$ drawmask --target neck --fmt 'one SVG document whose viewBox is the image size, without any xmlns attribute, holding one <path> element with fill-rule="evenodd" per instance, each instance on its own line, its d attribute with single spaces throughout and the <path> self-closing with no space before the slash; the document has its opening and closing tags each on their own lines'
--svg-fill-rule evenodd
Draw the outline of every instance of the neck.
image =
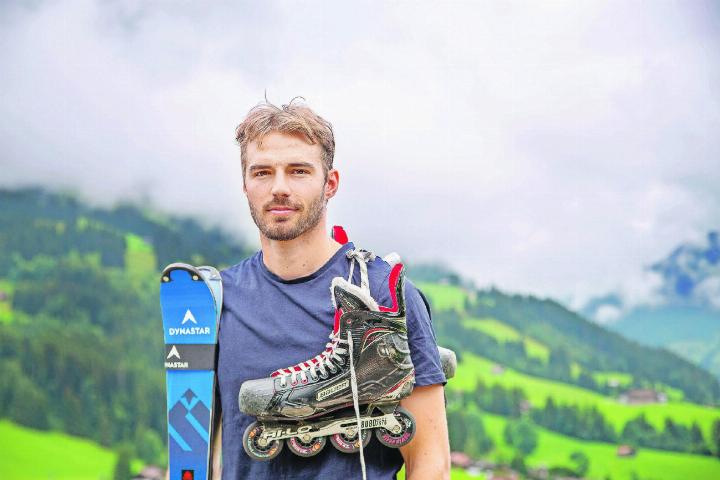
<svg viewBox="0 0 720 480">
<path fill-rule="evenodd" d="M 323 266 L 337 251 L 342 246 L 337 242 L 329 237 L 326 230 L 326 222 L 324 218 L 317 225 L 293 240 L 284 241 L 272 240 L 260 234 L 260 239 L 263 256 L 263 262 L 270 271 L 284 280 L 291 280 L 310 275 Z"/>
</svg>

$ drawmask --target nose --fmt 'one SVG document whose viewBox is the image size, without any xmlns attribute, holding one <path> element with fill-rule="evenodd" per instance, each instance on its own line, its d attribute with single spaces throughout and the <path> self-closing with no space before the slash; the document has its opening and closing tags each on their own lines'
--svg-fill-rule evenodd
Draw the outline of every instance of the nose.
<svg viewBox="0 0 720 480">
<path fill-rule="evenodd" d="M 285 173 L 279 173 L 274 176 L 271 191 L 272 196 L 289 196 L 290 190 L 288 182 Z"/>
</svg>

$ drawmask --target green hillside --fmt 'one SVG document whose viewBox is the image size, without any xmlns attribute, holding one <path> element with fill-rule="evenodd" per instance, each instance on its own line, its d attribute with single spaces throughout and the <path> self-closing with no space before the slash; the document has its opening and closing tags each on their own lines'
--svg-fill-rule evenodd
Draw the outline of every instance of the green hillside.
<svg viewBox="0 0 720 480">
<path fill-rule="evenodd" d="M 563 475 L 571 474 L 576 465 L 569 457 L 582 451 L 590 462 L 589 478 L 716 478 L 720 462 L 708 454 L 720 451 L 720 411 L 717 407 L 718 384 L 713 376 L 668 351 L 644 347 L 603 329 L 550 301 L 527 296 L 507 295 L 496 290 L 473 290 L 465 285 L 444 281 L 440 285 L 427 281 L 418 283 L 433 307 L 433 321 L 440 343 L 451 346 L 458 353 L 459 364 L 456 376 L 448 385 L 450 437 L 453 448 L 502 465 L 514 464 L 519 451 L 507 443 L 504 429 L 524 418 L 539 439 L 532 452 L 521 454 L 522 462 L 513 467 L 518 471 L 546 466 Z M 618 402 L 619 395 L 635 389 L 648 389 L 666 394 L 667 402 L 630 404 Z M 639 448 L 637 455 L 631 458 L 617 457 L 617 447 L 624 442 Z"/>
<path fill-rule="evenodd" d="M 32 190 L 0 191 L 0 417 L 34 429 L 58 431 L 89 439 L 109 449 L 128 443 L 143 462 L 164 463 L 166 418 L 160 313 L 158 303 L 158 269 L 171 262 L 179 261 L 223 267 L 236 263 L 251 252 L 246 246 L 216 230 L 205 229 L 194 220 L 162 217 L 125 204 L 111 209 L 93 208 L 68 195 Z"/>
<path fill-rule="evenodd" d="M 493 318 L 475 319 L 477 318 L 463 318 L 462 323 L 464 328 L 478 330 L 494 338 L 502 343 L 509 342 L 516 342 L 521 341 L 523 344 L 528 356 L 535 357 L 546 363 L 549 358 L 549 348 L 531 337 L 524 336 L 514 328 L 503 323 Z"/>
<path fill-rule="evenodd" d="M 629 386 L 637 388 L 652 388 L 662 384 L 674 392 L 681 391 L 684 397 L 695 403 L 717 405 L 720 401 L 720 382 L 712 374 L 664 349 L 642 346 L 583 318 L 551 300 L 519 295 L 507 295 L 495 289 L 476 291 L 458 285 L 418 282 L 419 286 L 429 298 L 436 320 L 436 330 L 440 339 L 458 350 L 472 352 L 531 375 L 569 383 L 578 383 L 601 394 L 609 394 L 613 389 L 601 372 L 616 372 L 632 380 Z"/>
<path fill-rule="evenodd" d="M 18 426 L 6 421 L 0 420 L 0 477 L 4 480 L 90 480 L 111 479 L 116 458 L 115 453 L 91 441 L 56 432 L 43 432 Z"/>
<path fill-rule="evenodd" d="M 617 456 L 617 445 L 594 442 L 584 442 L 538 427 L 538 445 L 535 451 L 527 457 L 526 461 L 530 467 L 572 466 L 569 457 L 571 452 L 584 451 L 590 460 L 590 467 L 586 478 L 601 479 L 610 477 L 614 479 L 631 479 L 634 472 L 642 478 L 648 478 L 668 480 L 707 479 L 720 478 L 720 462 L 716 458 L 647 449 L 640 449 L 635 457 L 626 458 Z M 482 417 L 488 432 L 498 447 L 488 456 L 495 460 L 508 459 L 513 455 L 512 451 L 503 438 L 503 431 L 507 422 L 507 418 L 483 412 Z"/>
<path fill-rule="evenodd" d="M 707 407 L 685 402 L 674 402 L 639 405 L 629 405 L 621 403 L 616 400 L 577 386 L 526 375 L 508 368 L 503 368 L 501 373 L 494 372 L 495 363 L 467 352 L 458 366 L 456 376 L 452 382 L 452 389 L 471 391 L 475 389 L 479 379 L 491 386 L 497 384 L 506 387 L 517 387 L 524 391 L 532 405 L 540 407 L 544 406 L 548 398 L 552 398 L 558 403 L 597 407 L 606 417 L 619 433 L 627 422 L 643 412 L 650 424 L 659 429 L 663 429 L 665 417 L 675 418 L 678 423 L 690 426 L 694 421 L 699 424 L 707 438 L 710 438 L 712 425 L 716 420 L 720 420 L 720 409 Z"/>
</svg>

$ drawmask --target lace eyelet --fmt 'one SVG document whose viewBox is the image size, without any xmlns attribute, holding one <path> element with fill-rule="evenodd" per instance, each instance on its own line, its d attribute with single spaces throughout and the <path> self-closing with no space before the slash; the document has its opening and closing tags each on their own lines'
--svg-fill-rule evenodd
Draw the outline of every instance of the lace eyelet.
<svg viewBox="0 0 720 480">
<path fill-rule="evenodd" d="M 308 379 L 307 378 L 302 380 L 302 384 L 306 384 L 308 383 Z"/>
</svg>

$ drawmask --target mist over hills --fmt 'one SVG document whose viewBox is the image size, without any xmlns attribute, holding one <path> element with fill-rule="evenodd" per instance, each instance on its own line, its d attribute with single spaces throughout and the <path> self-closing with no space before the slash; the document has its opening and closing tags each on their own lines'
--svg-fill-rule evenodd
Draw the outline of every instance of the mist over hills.
<svg viewBox="0 0 720 480">
<path fill-rule="evenodd" d="M 646 267 L 645 272 L 652 287 L 645 298 L 639 300 L 629 298 L 621 292 L 611 292 L 588 302 L 581 312 L 585 316 L 606 325 L 610 328 L 647 345 L 664 346 L 720 376 L 720 238 L 717 231 L 709 231 L 703 242 L 686 242 L 677 246 L 665 257 Z"/>
</svg>

